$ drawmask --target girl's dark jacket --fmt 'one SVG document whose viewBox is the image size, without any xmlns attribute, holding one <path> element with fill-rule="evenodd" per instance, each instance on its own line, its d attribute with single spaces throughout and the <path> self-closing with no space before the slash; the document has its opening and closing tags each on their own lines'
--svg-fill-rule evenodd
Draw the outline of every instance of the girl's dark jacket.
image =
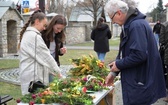
<svg viewBox="0 0 168 105">
<path fill-rule="evenodd" d="M 146 16 L 139 12 L 139 10 L 135 9 L 129 9 L 127 16 L 127 18 L 122 30 L 120 47 L 122 54 L 121 53 L 122 58 L 120 58 L 119 54 L 116 60 L 116 66 L 120 69 L 121 75 L 122 90 L 123 96 L 123 101 L 124 105 L 150 105 L 155 102 L 160 98 L 166 96 L 166 90 L 165 83 L 160 55 L 159 54 L 156 42 L 151 28 L 148 23 L 145 19 Z"/>
<path fill-rule="evenodd" d="M 91 39 L 94 40 L 94 51 L 101 53 L 105 53 L 109 51 L 109 39 L 110 39 L 112 35 L 111 34 L 111 30 L 110 32 L 109 28 L 107 24 L 103 24 L 98 28 L 94 28 L 92 32 L 91 33 Z"/>
<path fill-rule="evenodd" d="M 59 56 L 62 56 L 64 54 L 61 54 L 60 49 L 61 48 L 63 47 L 63 43 L 60 39 L 59 37 L 62 35 L 59 33 L 57 34 L 56 34 L 54 38 L 56 46 L 55 51 L 55 58 L 54 58 L 58 65 L 59 67 L 60 65 Z M 50 43 L 49 39 L 46 39 L 44 34 L 42 34 L 42 37 L 44 41 L 48 48 L 50 47 Z"/>
</svg>

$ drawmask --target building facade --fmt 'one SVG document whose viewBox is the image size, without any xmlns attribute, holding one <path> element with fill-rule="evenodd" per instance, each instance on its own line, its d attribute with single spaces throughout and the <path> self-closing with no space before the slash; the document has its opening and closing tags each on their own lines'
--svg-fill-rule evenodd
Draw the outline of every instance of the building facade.
<svg viewBox="0 0 168 105">
<path fill-rule="evenodd" d="M 19 12 L 16 10 L 16 6 L 15 6 L 14 2 L 2 2 L 1 0 L 0 5 L 0 57 L 3 57 L 9 54 L 17 53 L 17 47 L 19 39 L 19 34 L 21 30 L 21 27 L 23 19 Z"/>
</svg>

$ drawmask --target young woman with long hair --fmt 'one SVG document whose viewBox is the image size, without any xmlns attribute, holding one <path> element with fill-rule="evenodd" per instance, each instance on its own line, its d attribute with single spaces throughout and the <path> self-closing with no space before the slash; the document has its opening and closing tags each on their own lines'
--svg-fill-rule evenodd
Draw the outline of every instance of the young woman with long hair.
<svg viewBox="0 0 168 105">
<path fill-rule="evenodd" d="M 26 94 L 28 94 L 28 88 L 30 81 L 40 81 L 44 83 L 46 85 L 48 85 L 49 81 L 49 72 L 55 75 L 57 71 L 60 76 L 60 70 L 57 64 L 51 55 L 49 50 L 45 44 L 41 36 L 41 34 L 40 32 L 46 29 L 47 23 L 47 19 L 45 15 L 41 10 L 37 10 L 31 15 L 28 21 L 24 26 L 20 33 L 20 40 L 18 48 L 19 48 L 20 64 L 20 74 L 21 90 L 23 95 Z M 29 25 L 30 23 L 30 27 Z"/>
</svg>

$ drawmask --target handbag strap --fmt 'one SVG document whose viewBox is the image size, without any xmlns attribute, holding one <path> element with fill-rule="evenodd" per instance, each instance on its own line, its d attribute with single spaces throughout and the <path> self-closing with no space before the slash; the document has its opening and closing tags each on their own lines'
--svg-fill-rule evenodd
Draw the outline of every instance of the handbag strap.
<svg viewBox="0 0 168 105">
<path fill-rule="evenodd" d="M 35 54 L 34 67 L 34 82 L 35 80 L 35 76 L 36 64 L 36 52 L 37 40 L 37 34 L 35 37 Z"/>
<path fill-rule="evenodd" d="M 37 34 L 35 37 L 35 56 L 34 69 L 34 82 L 35 80 L 35 76 L 36 64 L 36 53 L 37 41 Z M 44 69 L 43 71 L 43 84 L 44 82 Z"/>
</svg>

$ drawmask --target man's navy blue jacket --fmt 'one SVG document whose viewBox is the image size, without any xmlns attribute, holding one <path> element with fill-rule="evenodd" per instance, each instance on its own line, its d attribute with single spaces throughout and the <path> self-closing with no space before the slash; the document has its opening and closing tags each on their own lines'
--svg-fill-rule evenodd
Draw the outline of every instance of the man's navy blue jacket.
<svg viewBox="0 0 168 105">
<path fill-rule="evenodd" d="M 120 42 L 121 54 L 122 58 L 117 57 L 116 62 L 116 66 L 120 69 L 121 73 L 121 79 L 123 95 L 123 99 L 124 105 L 150 105 L 155 102 L 160 98 L 166 96 L 166 90 L 164 76 L 163 77 L 162 63 L 158 50 L 156 42 L 151 28 L 148 23 L 145 19 L 146 16 L 139 12 L 139 10 L 135 9 L 130 9 L 127 15 L 127 20 L 124 25 L 121 35 L 121 44 Z"/>
</svg>

